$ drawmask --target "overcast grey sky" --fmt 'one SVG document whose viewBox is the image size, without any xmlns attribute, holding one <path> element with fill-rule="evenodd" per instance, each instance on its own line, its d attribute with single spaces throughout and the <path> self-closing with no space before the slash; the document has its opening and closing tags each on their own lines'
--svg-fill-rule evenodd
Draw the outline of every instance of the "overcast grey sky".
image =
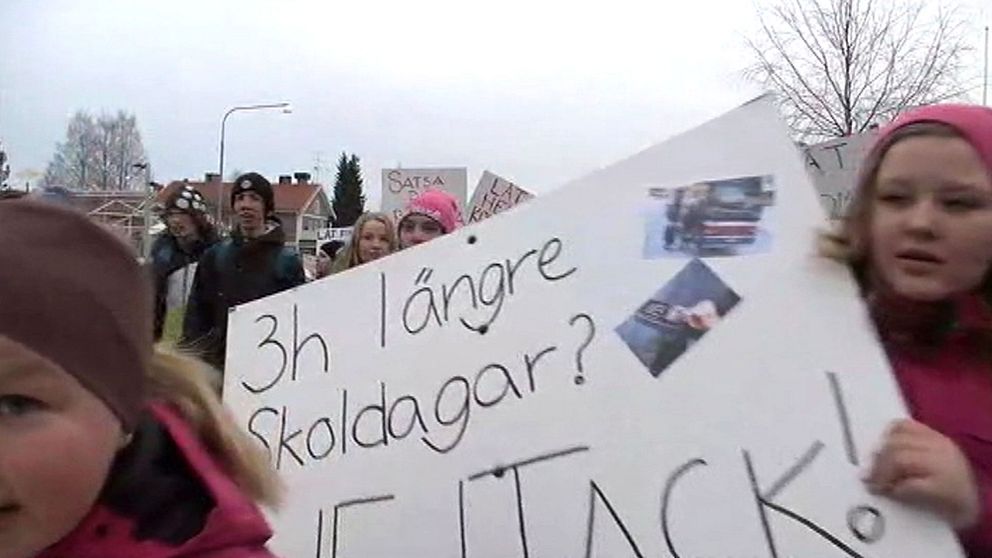
<svg viewBox="0 0 992 558">
<path fill-rule="evenodd" d="M 318 152 L 330 169 L 343 149 L 362 157 L 369 197 L 378 200 L 379 170 L 384 166 L 468 166 L 471 187 L 485 168 L 542 193 L 731 108 L 761 92 L 740 77 L 748 60 L 742 39 L 757 23 L 751 0 L 553 2 L 540 0 L 462 1 L 174 0 L 0 0 L 0 137 L 9 152 L 15 174 L 44 169 L 72 111 L 130 111 L 137 115 L 157 181 L 196 177 L 216 169 L 220 121 L 225 109 L 238 104 L 288 100 L 294 113 L 238 113 L 228 120 L 226 170 L 258 170 L 270 176 L 313 168 Z"/>
</svg>

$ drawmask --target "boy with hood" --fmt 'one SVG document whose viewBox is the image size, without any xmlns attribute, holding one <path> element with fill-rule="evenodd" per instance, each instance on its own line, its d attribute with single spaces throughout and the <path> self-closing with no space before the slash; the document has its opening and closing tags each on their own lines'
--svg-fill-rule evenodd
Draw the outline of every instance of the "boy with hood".
<svg viewBox="0 0 992 558">
<path fill-rule="evenodd" d="M 294 250 L 284 246 L 285 235 L 280 223 L 274 214 L 274 193 L 271 183 L 259 174 L 251 172 L 237 178 L 231 191 L 231 205 L 234 212 L 236 225 L 231 237 L 207 250 L 198 266 L 183 327 L 183 344 L 199 353 L 205 361 L 223 371 L 226 349 L 227 319 L 229 310 L 233 307 L 301 285 L 306 282 L 301 259 Z"/>
</svg>

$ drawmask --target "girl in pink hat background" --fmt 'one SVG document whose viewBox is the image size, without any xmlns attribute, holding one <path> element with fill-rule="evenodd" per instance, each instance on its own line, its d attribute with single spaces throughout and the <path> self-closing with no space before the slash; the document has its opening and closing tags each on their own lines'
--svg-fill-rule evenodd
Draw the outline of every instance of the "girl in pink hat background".
<svg viewBox="0 0 992 558">
<path fill-rule="evenodd" d="M 397 225 L 400 249 L 404 249 L 450 233 L 459 228 L 463 225 L 460 207 L 455 197 L 448 193 L 440 190 L 428 190 L 411 200 L 405 209 Z"/>
</svg>

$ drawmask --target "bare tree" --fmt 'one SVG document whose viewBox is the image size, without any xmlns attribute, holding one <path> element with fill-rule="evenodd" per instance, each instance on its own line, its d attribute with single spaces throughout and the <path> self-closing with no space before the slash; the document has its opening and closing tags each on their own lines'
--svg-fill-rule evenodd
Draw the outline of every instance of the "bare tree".
<svg viewBox="0 0 992 558">
<path fill-rule="evenodd" d="M 145 163 L 147 158 L 135 116 L 119 111 L 115 116 L 104 115 L 95 120 L 88 113 L 80 111 L 71 118 L 67 128 L 65 141 L 58 144 L 53 158 L 46 171 L 43 183 L 48 186 L 59 186 L 74 190 L 100 190 L 105 191 L 141 189 L 145 177 L 145 173 L 135 170 L 134 164 Z"/>
<path fill-rule="evenodd" d="M 78 110 L 71 118 L 67 126 L 65 140 L 57 144 L 55 153 L 46 170 L 42 185 L 50 187 L 62 187 L 74 190 L 89 190 L 94 188 L 92 176 L 95 172 L 96 134 L 92 117 L 87 113 Z"/>
<path fill-rule="evenodd" d="M 118 123 L 116 119 L 103 115 L 98 118 L 95 129 L 96 135 L 95 139 L 97 174 L 96 189 L 105 191 L 119 189 L 111 187 L 118 181 L 115 175 L 116 157 L 116 144 L 118 133 Z"/>
<path fill-rule="evenodd" d="M 127 114 L 123 112 L 119 112 L 116 119 L 116 134 L 114 143 L 116 151 L 115 168 L 117 175 L 117 182 L 119 189 L 130 190 L 142 189 L 145 177 L 144 170 L 138 171 L 134 165 L 138 163 L 147 163 L 147 156 L 142 141 L 136 118 L 133 114 Z"/>
<path fill-rule="evenodd" d="M 862 132 L 908 108 L 961 97 L 969 88 L 961 78 L 963 57 L 971 48 L 966 40 L 967 24 L 959 9 L 941 7 L 933 0 L 781 0 L 761 14 L 761 30 L 748 42 L 756 61 L 747 73 L 779 95 L 783 113 L 795 133 L 802 139 L 819 140 Z"/>
</svg>

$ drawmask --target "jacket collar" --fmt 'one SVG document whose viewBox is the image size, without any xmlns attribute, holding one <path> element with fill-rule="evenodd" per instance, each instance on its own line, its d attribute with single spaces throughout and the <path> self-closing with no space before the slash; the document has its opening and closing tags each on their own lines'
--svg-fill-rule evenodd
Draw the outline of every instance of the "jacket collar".
<svg viewBox="0 0 992 558">
<path fill-rule="evenodd" d="M 239 548 L 262 549 L 272 533 L 259 509 L 222 469 L 215 457 L 205 448 L 198 436 L 177 410 L 166 404 L 156 403 L 149 406 L 149 411 L 164 429 L 202 488 L 215 503 L 202 530 L 178 545 L 151 539 L 140 541 L 134 536 L 135 521 L 114 511 L 108 506 L 99 502 L 71 534 L 42 553 L 38 558 L 130 558 L 138 556 L 145 558 L 169 558 L 198 555 L 204 552 Z"/>
<path fill-rule="evenodd" d="M 988 335 L 992 330 L 992 308 L 980 293 L 971 293 L 957 296 L 940 302 L 924 303 L 909 300 L 881 290 L 876 290 L 868 295 L 869 309 L 883 340 L 904 343 L 938 344 L 950 337 L 980 335 Z"/>
</svg>

